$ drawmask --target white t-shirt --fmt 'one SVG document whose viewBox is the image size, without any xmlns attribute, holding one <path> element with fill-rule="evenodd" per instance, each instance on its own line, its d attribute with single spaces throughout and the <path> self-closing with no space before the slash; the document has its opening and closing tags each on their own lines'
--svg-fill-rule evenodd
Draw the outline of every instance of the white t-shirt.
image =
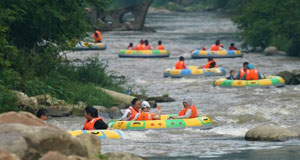
<svg viewBox="0 0 300 160">
<path fill-rule="evenodd" d="M 131 106 L 130 107 L 125 110 L 123 115 L 120 119 L 120 120 L 124 119 L 123 120 L 129 121 L 131 116 L 126 116 L 129 114 L 131 115 L 132 113 L 130 109 L 129 108 L 132 108 L 133 109 Z M 133 117 L 135 118 L 130 121 L 132 121 L 136 120 L 140 113 L 137 113 L 135 117 Z"/>
<path fill-rule="evenodd" d="M 192 109 L 188 109 L 185 114 L 186 115 L 181 116 L 177 116 L 178 119 L 182 119 L 189 118 L 192 116 Z"/>
</svg>

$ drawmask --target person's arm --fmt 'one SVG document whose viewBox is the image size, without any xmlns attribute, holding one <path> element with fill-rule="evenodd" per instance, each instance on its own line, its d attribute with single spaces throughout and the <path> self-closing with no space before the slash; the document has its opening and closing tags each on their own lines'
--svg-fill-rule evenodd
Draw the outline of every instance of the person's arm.
<svg viewBox="0 0 300 160">
<path fill-rule="evenodd" d="M 133 117 L 135 118 L 130 121 L 136 121 L 136 120 L 140 115 L 140 113 L 137 113 L 135 117 Z"/>
<path fill-rule="evenodd" d="M 94 125 L 94 128 L 97 129 L 107 129 L 110 127 L 102 120 L 97 120 Z"/>
<path fill-rule="evenodd" d="M 246 72 L 241 79 L 242 80 L 246 80 Z"/>
<path fill-rule="evenodd" d="M 264 78 L 260 72 L 258 72 L 258 78 L 260 79 L 264 79 Z"/>
<path fill-rule="evenodd" d="M 131 111 L 128 109 L 126 109 L 124 114 L 123 115 L 120 119 L 122 121 L 127 121 L 129 118 L 131 114 Z"/>
<path fill-rule="evenodd" d="M 236 77 L 236 79 L 240 79 L 240 71 L 238 71 Z"/>
<path fill-rule="evenodd" d="M 173 117 L 171 118 L 175 119 L 186 119 L 191 117 L 192 115 L 192 109 L 188 109 L 185 114 L 186 115 Z"/>
</svg>

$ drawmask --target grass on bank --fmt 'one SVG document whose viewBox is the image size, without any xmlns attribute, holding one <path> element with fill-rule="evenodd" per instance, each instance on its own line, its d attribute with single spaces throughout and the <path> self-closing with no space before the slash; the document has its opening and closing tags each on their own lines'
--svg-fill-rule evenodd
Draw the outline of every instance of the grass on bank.
<svg viewBox="0 0 300 160">
<path fill-rule="evenodd" d="M 49 94 L 53 97 L 63 100 L 71 104 L 76 104 L 81 101 L 89 105 L 99 105 L 109 107 L 117 103 L 112 98 L 100 90 L 95 87 L 100 87 L 109 89 L 120 92 L 124 92 L 124 89 L 120 85 L 124 84 L 126 80 L 116 78 L 112 75 L 106 74 L 107 63 L 96 58 L 88 62 L 86 62 L 76 66 L 70 63 L 63 63 L 46 76 L 40 77 L 34 77 L 28 80 L 24 80 L 18 73 L 11 69 L 5 70 L 0 71 L 0 112 L 14 111 L 18 109 L 15 102 L 16 101 L 15 96 L 10 90 L 18 90 L 23 92 L 29 96 L 34 96 L 44 94 Z"/>
</svg>

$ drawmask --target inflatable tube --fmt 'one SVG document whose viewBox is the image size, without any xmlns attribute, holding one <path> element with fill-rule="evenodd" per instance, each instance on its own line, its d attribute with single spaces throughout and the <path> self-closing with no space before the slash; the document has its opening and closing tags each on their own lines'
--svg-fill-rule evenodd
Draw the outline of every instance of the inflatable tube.
<svg viewBox="0 0 300 160">
<path fill-rule="evenodd" d="M 69 131 L 67 132 L 73 136 L 77 136 L 83 134 L 93 134 L 97 136 L 98 138 L 103 139 L 118 139 L 122 138 L 123 134 L 122 131 L 118 130 L 78 130 L 74 131 Z"/>
<path fill-rule="evenodd" d="M 106 45 L 107 44 L 101 43 L 85 42 L 81 42 L 81 45 L 77 44 L 76 47 L 73 48 L 73 50 L 105 50 L 107 48 Z"/>
<path fill-rule="evenodd" d="M 122 58 L 160 58 L 169 57 L 170 55 L 168 51 L 166 50 L 121 50 L 119 53 L 119 57 Z"/>
<path fill-rule="evenodd" d="M 210 118 L 206 116 L 196 117 L 197 118 L 181 119 L 172 119 L 168 120 L 167 118 L 170 116 L 175 116 L 173 115 L 162 115 L 161 118 L 163 120 L 157 120 L 137 121 L 109 121 L 108 124 L 111 127 L 115 129 L 128 130 L 138 130 L 159 129 L 175 129 L 191 127 L 192 128 L 206 129 L 210 129 L 213 127 L 212 122 Z"/>
<path fill-rule="evenodd" d="M 187 77 L 206 76 L 224 76 L 226 72 L 224 68 L 221 67 L 217 68 L 199 69 L 198 66 L 188 66 L 188 69 L 180 69 L 182 70 L 176 69 L 170 69 L 170 68 L 165 70 L 164 73 L 164 77 L 170 77 L 174 78 Z"/>
<path fill-rule="evenodd" d="M 191 57 L 194 58 L 210 58 L 208 57 L 217 58 L 229 58 L 242 57 L 243 55 L 243 53 L 241 51 L 237 50 L 228 50 L 212 51 L 208 50 L 208 51 L 199 50 L 195 50 L 194 52 L 193 50 Z"/>
<path fill-rule="evenodd" d="M 264 79 L 256 80 L 229 80 L 225 78 L 222 78 L 218 80 L 215 80 L 213 84 L 214 86 L 227 87 L 268 87 L 272 86 L 279 87 L 283 87 L 285 86 L 285 82 L 283 78 L 278 76 L 269 76 Z"/>
</svg>

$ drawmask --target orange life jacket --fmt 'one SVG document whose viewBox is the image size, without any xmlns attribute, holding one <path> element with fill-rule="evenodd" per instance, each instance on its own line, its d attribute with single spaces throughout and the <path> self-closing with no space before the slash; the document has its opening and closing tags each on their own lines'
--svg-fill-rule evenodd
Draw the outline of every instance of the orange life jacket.
<svg viewBox="0 0 300 160">
<path fill-rule="evenodd" d="M 175 68 L 178 69 L 186 69 L 186 65 L 185 65 L 184 61 L 179 61 L 175 64 Z"/>
<path fill-rule="evenodd" d="M 158 47 L 157 45 L 158 50 L 164 50 L 164 46 L 163 45 L 159 45 Z"/>
<path fill-rule="evenodd" d="M 204 68 L 210 68 L 211 63 L 215 62 L 216 65 L 216 61 L 214 60 L 210 61 L 202 68 L 206 69 Z"/>
<path fill-rule="evenodd" d="M 219 45 L 213 44 L 210 49 L 212 51 L 219 51 L 221 47 L 223 47 L 222 43 L 221 45 L 220 43 Z"/>
<path fill-rule="evenodd" d="M 144 44 L 140 44 L 135 48 L 138 50 L 146 50 L 146 48 Z"/>
<path fill-rule="evenodd" d="M 149 43 L 148 46 L 145 46 L 146 50 L 151 50 L 152 48 L 152 47 Z"/>
<path fill-rule="evenodd" d="M 186 108 L 185 108 L 179 112 L 178 116 L 182 116 L 185 115 L 185 114 L 188 109 L 192 109 L 192 116 L 188 118 L 193 118 L 197 117 L 197 110 L 194 104 L 193 106 Z"/>
<path fill-rule="evenodd" d="M 155 114 L 153 113 L 141 112 L 138 118 L 137 117 L 137 121 L 148 120 L 153 120 L 153 116 L 155 116 Z"/>
<path fill-rule="evenodd" d="M 259 78 L 257 69 L 247 69 L 246 74 L 246 75 L 245 79 L 248 80 L 258 80 Z"/>
<path fill-rule="evenodd" d="M 240 78 L 238 79 L 242 79 L 242 78 L 246 72 L 245 72 L 243 68 L 241 68 L 240 71 Z"/>
<path fill-rule="evenodd" d="M 86 122 L 85 122 L 83 130 L 94 130 L 95 128 L 94 127 L 94 123 L 95 125 L 96 121 L 101 120 L 103 121 L 104 120 L 100 117 L 96 118 L 94 118 L 91 120 L 90 121 L 86 120 Z"/>
<path fill-rule="evenodd" d="M 95 35 L 95 32 L 93 35 L 96 42 L 98 42 L 102 41 L 102 36 L 100 32 L 98 31 L 97 30 Z"/>
<path fill-rule="evenodd" d="M 131 116 L 129 120 L 133 120 L 135 117 L 137 113 L 138 115 L 138 110 L 137 112 L 134 108 L 130 107 L 128 108 L 131 112 Z"/>
</svg>

